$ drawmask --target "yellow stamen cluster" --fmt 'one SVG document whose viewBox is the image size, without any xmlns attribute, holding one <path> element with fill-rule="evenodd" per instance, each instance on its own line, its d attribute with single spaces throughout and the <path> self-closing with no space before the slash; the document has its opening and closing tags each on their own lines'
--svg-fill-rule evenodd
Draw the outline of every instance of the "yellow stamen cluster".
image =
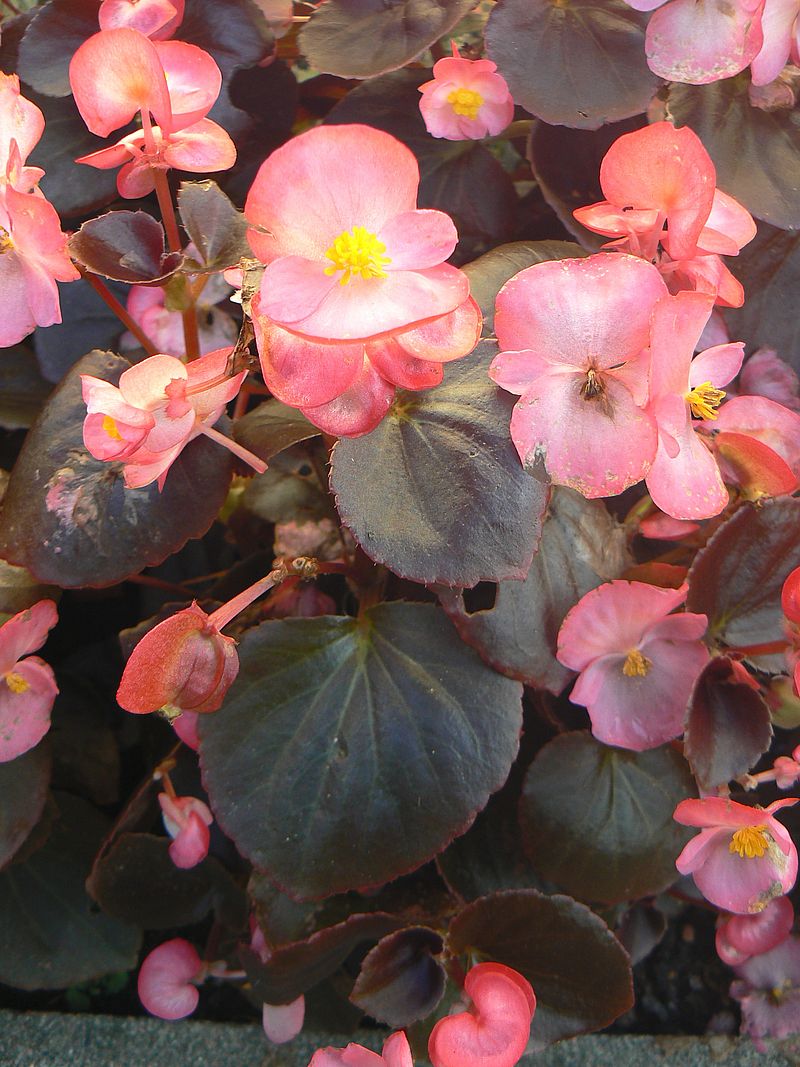
<svg viewBox="0 0 800 1067">
<path fill-rule="evenodd" d="M 769 836 L 766 832 L 766 825 L 742 827 L 734 832 L 729 847 L 729 851 L 738 853 L 743 859 L 761 858 L 766 852 L 770 842 Z"/>
<path fill-rule="evenodd" d="M 717 409 L 726 395 L 725 391 L 713 387 L 710 381 L 706 381 L 686 394 L 686 399 L 690 406 L 692 414 L 698 419 L 717 420 Z"/>
<path fill-rule="evenodd" d="M 122 440 L 121 434 L 119 432 L 115 420 L 110 416 L 106 415 L 103 419 L 102 424 L 102 429 L 108 436 L 114 440 Z"/>
<path fill-rule="evenodd" d="M 28 681 L 16 672 L 12 671 L 5 674 L 5 681 L 8 687 L 13 693 L 18 694 L 26 692 L 30 686 Z"/>
<path fill-rule="evenodd" d="M 14 249 L 14 243 L 9 233 L 5 228 L 0 226 L 0 255 L 4 254 Z"/>
<path fill-rule="evenodd" d="M 360 226 L 354 226 L 351 231 L 345 231 L 337 237 L 333 244 L 326 252 L 326 257 L 331 260 L 331 265 L 324 270 L 327 275 L 332 275 L 340 271 L 345 271 L 339 283 L 346 286 L 354 275 L 366 279 L 386 276 L 385 266 L 391 262 L 391 258 L 385 255 L 386 247 L 376 236 Z"/>
<path fill-rule="evenodd" d="M 484 102 L 483 98 L 480 93 L 469 89 L 462 88 L 451 91 L 447 98 L 448 102 L 452 107 L 456 115 L 462 116 L 471 119 L 476 119 L 479 111 Z"/>
<path fill-rule="evenodd" d="M 634 648 L 629 651 L 623 666 L 623 675 L 630 677 L 643 677 L 647 675 L 652 665 L 651 661 L 641 653 L 638 649 Z"/>
</svg>

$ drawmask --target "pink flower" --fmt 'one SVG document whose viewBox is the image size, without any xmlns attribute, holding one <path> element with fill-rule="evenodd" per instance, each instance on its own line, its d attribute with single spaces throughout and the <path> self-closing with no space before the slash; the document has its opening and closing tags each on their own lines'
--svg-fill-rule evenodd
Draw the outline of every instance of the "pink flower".
<svg viewBox="0 0 800 1067">
<path fill-rule="evenodd" d="M 754 87 L 765 86 L 777 79 L 788 61 L 800 66 L 800 0 L 767 0 L 764 4 L 761 25 L 763 33 L 763 45 L 751 63 L 751 76 Z"/>
<path fill-rule="evenodd" d="M 167 309 L 165 305 L 166 293 L 163 288 L 156 286 L 132 286 L 127 299 L 126 309 L 161 353 L 179 357 L 185 356 L 185 343 L 181 311 Z M 221 348 L 233 346 L 237 333 L 236 325 L 231 317 L 214 307 L 215 302 L 231 292 L 219 276 L 212 276 L 197 303 L 199 346 L 200 356 Z M 122 351 L 139 347 L 139 341 L 130 333 L 125 333 L 120 342 Z M 220 293 L 220 284 L 225 291 Z"/>
<path fill-rule="evenodd" d="M 117 703 L 126 710 L 138 714 L 153 712 L 163 707 L 194 712 L 212 712 L 219 708 L 238 671 L 239 664 L 235 640 L 220 633 L 213 616 L 209 616 L 195 603 L 158 624 L 145 634 L 136 646 L 127 662 L 117 693 Z"/>
<path fill-rule="evenodd" d="M 199 738 L 198 731 L 199 713 L 182 709 L 182 713 L 172 720 L 171 724 L 175 733 L 182 742 L 195 752 L 199 750 Z"/>
<path fill-rule="evenodd" d="M 57 612 L 54 602 L 43 600 L 7 620 L 0 628 L 0 764 L 12 760 L 36 746 L 49 730 L 51 710 L 58 690 L 51 667 L 38 657 L 28 655 L 43 646 L 49 631 L 57 622 Z"/>
<path fill-rule="evenodd" d="M 607 583 L 586 594 L 568 613 L 559 631 L 557 659 L 571 669 L 581 672 L 570 695 L 571 702 L 587 706 L 594 736 L 604 743 L 638 751 L 653 748 L 678 736 L 682 732 L 686 708 L 695 682 L 710 657 L 700 640 L 707 627 L 707 616 L 693 613 L 670 614 L 685 601 L 689 586 L 666 589 L 620 580 Z"/>
<path fill-rule="evenodd" d="M 303 1026 L 305 1009 L 305 1000 L 302 994 L 293 1001 L 287 1004 L 273 1005 L 264 1003 L 262 1007 L 262 1027 L 267 1038 L 274 1044 L 283 1044 L 292 1041 L 301 1031 Z"/>
<path fill-rule="evenodd" d="M 739 377 L 739 390 L 741 394 L 763 396 L 794 411 L 800 411 L 800 380 L 792 367 L 777 355 L 775 349 L 761 348 L 752 354 L 743 365 Z"/>
<path fill-rule="evenodd" d="M 148 1012 L 160 1018 L 171 1021 L 186 1017 L 196 1009 L 199 999 L 199 993 L 195 983 L 204 981 L 207 969 L 194 947 L 185 939 L 175 938 L 154 948 L 142 963 L 138 978 L 138 994 L 142 1004 Z"/>
<path fill-rule="evenodd" d="M 267 468 L 260 460 L 212 428 L 222 413 L 226 404 L 238 394 L 247 372 L 227 377 L 226 370 L 230 349 L 218 349 L 186 365 L 177 358 L 163 354 L 153 355 L 122 373 L 118 387 L 89 375 L 82 375 L 83 395 L 87 410 L 83 433 L 85 447 L 96 459 L 123 462 L 126 487 L 139 488 L 157 481 L 161 490 L 171 465 L 189 441 L 201 433 L 222 444 L 260 472 Z"/>
<path fill-rule="evenodd" d="M 184 13 L 185 0 L 102 0 L 98 16 L 101 30 L 111 30 L 125 27 L 134 29 L 149 37 L 156 39 L 168 39 L 181 23 Z"/>
<path fill-rule="evenodd" d="M 418 88 L 421 94 L 420 109 L 428 132 L 435 137 L 453 140 L 476 139 L 498 134 L 512 121 L 514 110 L 514 102 L 504 78 L 498 74 L 496 64 L 487 59 L 469 60 L 460 57 L 456 45 L 452 42 L 452 56 L 439 59 L 433 66 L 433 79 Z"/>
<path fill-rule="evenodd" d="M 791 757 L 784 756 L 780 756 L 775 759 L 773 767 L 775 783 L 779 789 L 790 789 L 800 778 L 800 745 L 793 750 Z"/>
<path fill-rule="evenodd" d="M 646 410 L 651 310 L 667 290 L 655 267 L 632 256 L 599 254 L 588 258 L 541 263 L 523 270 L 503 286 L 497 298 L 495 324 L 501 352 L 491 363 L 490 378 L 503 388 L 520 396 L 511 419 L 511 436 L 524 466 L 532 469 L 542 462 L 553 482 L 571 486 L 588 498 L 618 494 L 644 477 L 655 455 L 657 441 L 655 421 Z"/>
<path fill-rule="evenodd" d="M 122 138 L 116 145 L 75 160 L 104 170 L 122 166 L 117 181 L 119 195 L 128 198 L 142 197 L 154 189 L 153 171 L 174 167 L 191 172 L 206 173 L 230 168 L 236 160 L 236 149 L 226 131 L 205 117 L 219 96 L 222 75 L 212 56 L 195 46 L 181 41 L 154 42 L 133 28 L 103 30 L 83 43 L 70 62 L 70 81 L 77 106 L 89 130 L 104 137 L 129 122 L 139 111 L 143 128 Z M 102 80 L 95 77 L 98 69 L 105 71 Z"/>
<path fill-rule="evenodd" d="M 698 523 L 685 520 L 678 520 L 662 512 L 655 512 L 641 520 L 639 527 L 640 536 L 657 540 L 678 541 L 696 532 L 700 527 Z"/>
<path fill-rule="evenodd" d="M 769 903 L 761 912 L 750 915 L 732 915 L 725 918 L 719 923 L 716 934 L 716 948 L 721 959 L 730 966 L 742 963 L 751 957 L 770 951 L 789 936 L 794 920 L 794 909 L 788 897 L 780 896 Z"/>
<path fill-rule="evenodd" d="M 22 193 L 30 192 L 44 174 L 40 168 L 28 168 L 24 166 L 28 157 L 38 143 L 44 130 L 45 122 L 42 112 L 36 105 L 21 95 L 19 79 L 16 74 L 7 74 L 0 72 L 0 172 L 8 178 L 8 168 L 16 145 L 17 160 L 16 169 L 13 175 L 15 187 Z"/>
<path fill-rule="evenodd" d="M 731 985 L 730 994 L 741 1003 L 742 1014 L 742 1031 L 756 1039 L 766 1037 L 783 1038 L 800 1033 L 800 939 L 790 936 L 768 952 L 753 957 L 735 968 L 739 979 Z"/>
<path fill-rule="evenodd" d="M 683 800 L 676 809 L 673 817 L 681 824 L 702 828 L 700 833 L 687 844 L 675 862 L 680 874 L 692 874 L 697 887 L 713 905 L 738 914 L 760 913 L 774 898 L 789 892 L 795 883 L 798 864 L 797 852 L 788 831 L 778 822 L 772 813 L 798 802 L 796 798 L 779 799 L 764 809 L 750 807 L 720 797 L 708 797 L 698 800 Z"/>
<path fill-rule="evenodd" d="M 169 849 L 169 855 L 176 867 L 183 869 L 191 869 L 207 857 L 210 839 L 209 828 L 213 821 L 213 815 L 205 803 L 194 797 L 171 796 L 167 793 L 159 793 L 158 800 L 161 808 L 164 825 L 173 842 Z"/>
<path fill-rule="evenodd" d="M 524 977 L 512 969 L 498 963 L 482 963 L 472 968 L 465 977 L 464 992 L 472 1003 L 467 1011 L 439 1019 L 431 1032 L 428 1045 L 429 1056 L 433 1067 L 514 1067 L 526 1049 L 536 1005 L 533 989 Z"/>
<path fill-rule="evenodd" d="M 635 10 L 650 11 L 659 8 L 648 23 L 645 46 L 648 64 L 656 75 L 667 80 L 695 84 L 704 84 L 733 76 L 743 70 L 757 55 L 762 45 L 761 14 L 765 0 L 705 0 L 701 3 L 691 0 L 625 0 Z"/>
<path fill-rule="evenodd" d="M 399 1031 L 390 1035 L 384 1043 L 381 1055 L 354 1043 L 348 1044 L 344 1049 L 328 1047 L 317 1050 L 312 1057 L 308 1067 L 413 1067 L 412 1053 L 405 1032 Z"/>
</svg>

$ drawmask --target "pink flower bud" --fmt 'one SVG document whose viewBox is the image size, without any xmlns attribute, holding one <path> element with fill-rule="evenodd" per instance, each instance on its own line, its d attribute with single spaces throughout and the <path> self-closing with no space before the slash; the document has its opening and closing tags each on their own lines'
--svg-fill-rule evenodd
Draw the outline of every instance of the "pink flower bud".
<svg viewBox="0 0 800 1067">
<path fill-rule="evenodd" d="M 269 1040 L 275 1044 L 283 1044 L 293 1040 L 300 1032 L 303 1026 L 305 1006 L 304 996 L 302 994 L 289 1004 L 281 1005 L 271 1005 L 264 1002 L 262 1012 L 262 1023 L 265 1034 Z"/>
<path fill-rule="evenodd" d="M 794 920 L 794 910 L 790 900 L 784 895 L 769 903 L 762 912 L 751 915 L 732 915 L 721 922 L 716 933 L 716 945 L 719 956 L 727 964 L 731 966 L 743 963 L 752 956 L 770 951 L 789 936 Z"/>
<path fill-rule="evenodd" d="M 140 968 L 138 980 L 138 993 L 142 1004 L 149 1013 L 166 1020 L 176 1020 L 188 1016 L 196 1009 L 199 999 L 199 993 L 193 982 L 204 977 L 206 969 L 194 947 L 187 940 L 176 938 L 158 946 L 147 956 Z"/>
<path fill-rule="evenodd" d="M 164 825 L 173 842 L 169 849 L 169 854 L 176 867 L 186 869 L 194 867 L 207 856 L 210 838 L 209 827 L 213 821 L 213 815 L 206 804 L 194 797 L 171 797 L 164 792 L 157 797 L 161 808 Z"/>
</svg>

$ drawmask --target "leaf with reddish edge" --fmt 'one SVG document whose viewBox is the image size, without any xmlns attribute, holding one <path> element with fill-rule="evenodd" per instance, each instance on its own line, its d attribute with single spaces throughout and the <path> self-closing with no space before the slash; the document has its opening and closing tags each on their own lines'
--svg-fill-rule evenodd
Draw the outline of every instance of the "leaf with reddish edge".
<svg viewBox="0 0 800 1067">
<path fill-rule="evenodd" d="M 125 489 L 121 465 L 93 459 L 83 446 L 82 429 L 86 408 L 81 396 L 80 373 L 86 373 L 116 384 L 130 362 L 112 353 L 92 352 L 77 363 L 51 397 L 28 434 L 12 473 L 0 516 L 0 557 L 27 568 L 40 580 L 67 588 L 112 585 L 178 551 L 190 537 L 201 537 L 212 524 L 228 492 L 232 463 L 229 452 L 205 438 L 191 442 L 172 466 L 162 494 L 154 485 L 142 490 Z"/>
<path fill-rule="evenodd" d="M 797 159 L 800 152 L 800 131 L 791 109 L 765 111 L 750 104 L 748 92 L 750 80 L 746 73 L 702 86 L 671 83 L 666 103 L 668 117 L 677 126 L 689 125 L 698 135 L 716 167 L 718 187 L 736 199 L 755 216 L 779 227 L 792 230 L 800 226 L 800 200 L 798 196 Z"/>
<path fill-rule="evenodd" d="M 455 954 L 476 953 L 481 959 L 510 966 L 528 980 L 535 991 L 538 1005 L 531 1034 L 532 1052 L 560 1039 L 603 1028 L 633 1006 L 631 966 L 627 954 L 601 918 L 584 905 L 564 895 L 547 896 L 531 889 L 505 891 L 482 897 L 466 906 L 451 923 L 447 943 Z"/>
<path fill-rule="evenodd" d="M 754 682 L 743 667 L 727 657 L 721 656 L 711 660 L 697 680 L 689 707 L 684 742 L 685 754 L 701 787 L 707 791 L 711 791 L 750 770 L 769 747 L 773 734 L 769 709 Z"/>
<path fill-rule="evenodd" d="M 551 0 L 501 0 L 493 10 L 485 30 L 487 53 L 506 80 L 516 103 L 550 124 L 592 129 L 645 111 L 661 82 L 647 67 L 644 48 L 646 16 L 630 8 L 623 0 L 606 0 L 601 5 L 594 0 L 572 0 L 568 3 L 555 3 Z"/>
<path fill-rule="evenodd" d="M 85 891 L 84 882 L 94 855 L 107 828 L 107 819 L 85 801 L 62 792 L 56 796 L 59 812 L 47 841 L 27 858 L 6 868 L 0 875 L 0 981 L 25 990 L 65 988 L 109 973 L 132 969 L 136 962 L 141 936 L 139 931 L 99 912 Z"/>
<path fill-rule="evenodd" d="M 48 793 L 51 770 L 50 746 L 44 742 L 13 760 L 0 764 L 0 846 L 0 868 L 7 865 L 34 828 L 43 812 Z"/>
<path fill-rule="evenodd" d="M 560 693 L 574 674 L 556 660 L 555 653 L 559 628 L 567 613 L 583 595 L 603 582 L 619 577 L 631 562 L 623 529 L 608 513 L 601 501 L 587 501 L 575 491 L 562 487 L 554 487 L 543 527 L 541 544 L 524 581 L 498 582 L 495 603 L 491 608 L 468 612 L 463 590 L 443 589 L 438 591 L 440 601 L 463 638 L 494 668 L 533 687 L 548 689 L 555 694 Z"/>
<path fill-rule="evenodd" d="M 178 194 L 178 207 L 181 223 L 200 254 L 200 262 L 193 260 L 185 265 L 202 273 L 213 273 L 238 264 L 241 256 L 252 256 L 245 237 L 247 225 L 243 215 L 235 207 L 214 181 L 182 182 Z"/>
<path fill-rule="evenodd" d="M 274 398 L 270 398 L 242 417 L 236 420 L 233 433 L 235 440 L 265 461 L 269 461 L 275 455 L 295 444 L 319 435 L 319 429 L 309 422 L 300 411 L 282 403 Z"/>
<path fill-rule="evenodd" d="M 28 85 L 39 92 L 52 97 L 67 97 L 71 92 L 68 73 L 71 57 L 84 41 L 99 31 L 97 0 L 51 0 L 39 8 L 27 29 L 20 45 L 18 69 L 21 79 Z"/>
<path fill-rule="evenodd" d="M 549 489 L 524 471 L 510 439 L 508 429 L 513 398 L 496 388 L 485 373 L 497 346 L 484 341 L 470 356 L 446 366 L 443 385 L 421 393 L 400 391 L 390 412 L 373 432 L 362 438 L 338 440 L 332 455 L 331 481 L 340 515 L 368 556 L 406 579 L 468 588 L 480 581 L 524 577 L 537 548 Z"/>
<path fill-rule="evenodd" d="M 672 821 L 675 805 L 695 792 L 690 772 L 681 756 L 668 746 L 639 753 L 609 748 L 594 740 L 588 732 L 578 731 L 559 735 L 542 748 L 528 770 L 520 804 L 520 816 L 525 846 L 535 869 L 546 878 L 583 900 L 611 904 L 656 894 L 678 880 L 674 862 L 688 838 L 686 831 Z"/>
<path fill-rule="evenodd" d="M 71 256 L 90 272 L 113 280 L 144 286 L 154 285 L 161 286 L 179 269 L 184 260 L 180 252 L 165 252 L 165 237 L 162 225 L 144 211 L 113 211 L 84 223 L 78 231 L 69 238 L 68 246 Z"/>
<path fill-rule="evenodd" d="M 743 339 L 753 348 L 767 346 L 775 348 L 781 357 L 800 371 L 800 319 L 794 307 L 794 301 L 800 288 L 800 235 L 760 223 L 756 239 L 744 248 L 739 256 L 728 260 L 733 273 L 744 286 L 746 299 L 742 308 L 725 310 L 725 319 L 730 325 L 732 336 Z"/>
<path fill-rule="evenodd" d="M 719 527 L 703 549 L 696 556 L 688 575 L 689 589 L 685 610 L 706 614 L 709 619 L 709 637 L 730 646 L 745 646 L 784 640 L 784 618 L 781 608 L 781 590 L 786 577 L 800 562 L 800 499 L 783 497 L 758 506 L 744 505 Z M 777 674 L 787 670 L 782 653 L 747 660 L 762 670 Z"/>
<path fill-rule="evenodd" d="M 239 647 L 240 673 L 227 697 L 224 714 L 205 716 L 199 727 L 202 774 L 216 818 L 243 854 L 295 899 L 318 898 L 351 889 L 380 885 L 423 864 L 466 828 L 505 780 L 518 749 L 521 720 L 521 686 L 491 671 L 459 638 L 439 608 L 397 602 L 370 607 L 358 618 L 332 617 L 270 621 L 246 632 Z"/>
<path fill-rule="evenodd" d="M 348 78 L 367 78 L 398 69 L 417 57 L 427 48 L 454 27 L 474 6 L 474 0 L 328 0 L 318 8 L 300 34 L 299 47 L 311 67 L 321 72 Z"/>
<path fill-rule="evenodd" d="M 239 955 L 257 997 L 267 1003 L 274 1004 L 288 1003 L 334 973 L 345 961 L 355 949 L 367 943 L 374 943 L 387 934 L 405 925 L 401 918 L 385 913 L 354 913 L 343 922 L 317 931 L 304 940 L 285 944 L 273 949 L 268 960 L 264 963 L 250 946 L 240 946 Z"/>
<path fill-rule="evenodd" d="M 427 927 L 408 927 L 384 937 L 365 957 L 349 999 L 372 1017 L 394 1028 L 404 1028 L 430 1014 L 437 1006 L 444 992 L 445 984 L 445 971 L 436 958 L 443 950 L 442 936 Z"/>
</svg>

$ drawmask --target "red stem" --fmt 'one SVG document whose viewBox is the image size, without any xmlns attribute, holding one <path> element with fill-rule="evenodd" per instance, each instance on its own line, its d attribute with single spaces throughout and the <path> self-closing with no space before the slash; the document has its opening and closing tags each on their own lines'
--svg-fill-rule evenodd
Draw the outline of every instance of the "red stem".
<svg viewBox="0 0 800 1067">
<path fill-rule="evenodd" d="M 170 252 L 181 252 L 182 246 L 171 192 L 165 170 L 155 165 L 151 170 Z M 197 359 L 200 353 L 198 328 L 195 301 L 190 289 L 191 306 L 181 311 L 186 355 L 189 361 Z"/>
<path fill-rule="evenodd" d="M 83 278 L 87 281 L 125 326 L 136 338 L 150 357 L 157 353 L 158 349 L 152 341 L 144 332 L 106 285 L 98 276 L 91 273 L 78 264 L 78 268 Z"/>
</svg>

